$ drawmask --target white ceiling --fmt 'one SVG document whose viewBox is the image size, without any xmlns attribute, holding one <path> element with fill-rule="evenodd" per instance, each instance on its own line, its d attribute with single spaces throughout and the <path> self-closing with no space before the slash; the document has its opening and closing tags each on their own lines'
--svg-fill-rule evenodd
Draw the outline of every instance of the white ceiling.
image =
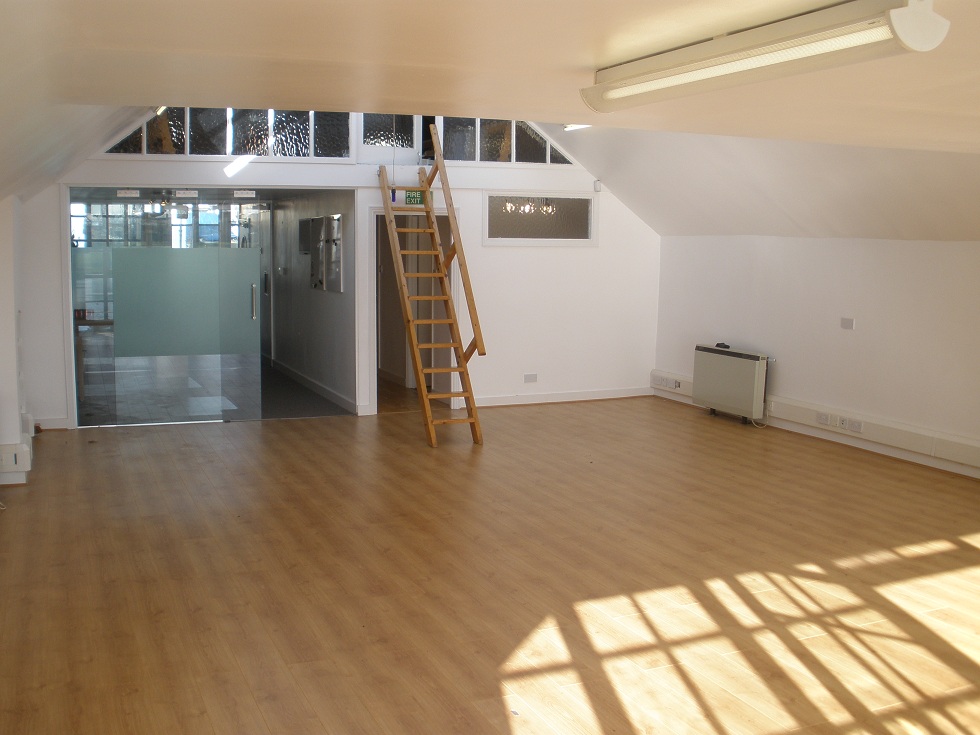
<svg viewBox="0 0 980 735">
<path fill-rule="evenodd" d="M 156 105 L 262 107 L 517 118 L 547 123 L 584 122 L 612 129 L 703 134 L 851 146 L 980 155 L 980 45 L 972 34 L 980 29 L 980 3 L 975 0 L 935 0 L 935 9 L 953 23 L 947 40 L 935 50 L 668 101 L 606 116 L 589 111 L 579 97 L 579 89 L 591 84 L 594 69 L 834 3 L 830 0 L 645 0 L 537 2 L 499 0 L 493 4 L 440 0 L 418 3 L 383 0 L 170 0 L 164 4 L 125 0 L 1 0 L 4 20 L 0 33 L 0 194 L 29 193 L 60 175 L 78 159 L 99 149 Z M 635 145 L 663 146 L 665 138 L 632 136 Z M 613 189 L 614 171 L 602 175 Z"/>
</svg>

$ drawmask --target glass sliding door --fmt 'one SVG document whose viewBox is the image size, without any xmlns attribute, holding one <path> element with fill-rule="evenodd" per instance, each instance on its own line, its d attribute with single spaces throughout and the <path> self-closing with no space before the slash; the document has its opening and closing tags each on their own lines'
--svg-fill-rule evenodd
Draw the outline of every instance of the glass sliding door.
<svg viewBox="0 0 980 735">
<path fill-rule="evenodd" d="M 158 423 L 259 418 L 261 405 L 259 280 L 260 256 L 237 231 L 243 206 L 221 201 L 219 196 L 175 202 L 167 192 L 147 192 L 137 201 L 118 202 L 115 189 L 71 190 L 73 310 L 76 354 L 76 381 L 79 425 Z"/>
<path fill-rule="evenodd" d="M 258 248 L 229 248 L 219 251 L 218 333 L 220 350 L 221 400 L 222 419 L 227 420 L 261 419 L 261 357 L 260 252 Z"/>
</svg>

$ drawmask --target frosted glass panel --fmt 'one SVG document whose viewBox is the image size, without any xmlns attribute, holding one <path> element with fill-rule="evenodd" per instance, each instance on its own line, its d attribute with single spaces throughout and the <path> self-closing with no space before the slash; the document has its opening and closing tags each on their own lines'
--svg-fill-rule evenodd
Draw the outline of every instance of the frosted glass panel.
<svg viewBox="0 0 980 735">
<path fill-rule="evenodd" d="M 258 310 L 258 281 L 261 254 L 259 248 L 221 248 L 218 252 L 219 256 L 220 276 L 218 296 L 220 340 L 220 353 L 234 355 L 258 355 L 260 344 L 260 326 Z"/>
<path fill-rule="evenodd" d="M 298 156 L 305 157 L 309 156 L 310 140 L 310 114 L 306 111 L 286 111 L 276 110 L 274 114 L 273 129 L 273 155 L 280 156 Z"/>
<path fill-rule="evenodd" d="M 72 308 L 85 311 L 79 318 L 94 320 L 112 319 L 113 315 L 112 272 L 112 249 L 100 247 L 98 248 L 72 248 L 71 253 L 72 275 Z"/>
<path fill-rule="evenodd" d="M 571 161 L 559 150 L 553 146 L 551 148 L 550 162 L 553 164 L 571 164 Z"/>
<path fill-rule="evenodd" d="M 350 154 L 350 140 L 349 113 L 323 112 L 314 112 L 314 155 L 320 157 L 338 157 L 347 158 Z"/>
<path fill-rule="evenodd" d="M 260 253 L 258 248 L 209 248 L 187 249 L 155 248 L 114 249 L 112 264 L 114 275 L 115 357 L 179 355 L 254 354 L 259 350 L 259 320 L 252 318 L 253 295 L 252 284 L 258 284 Z M 94 271 L 98 266 L 93 261 L 89 268 Z"/>
<path fill-rule="evenodd" d="M 504 161 L 509 162 L 511 158 L 511 137 L 512 121 L 508 120 L 480 119 L 480 161 Z"/>
<path fill-rule="evenodd" d="M 185 108 L 175 108 L 171 107 L 147 122 L 147 153 L 158 154 L 185 154 Z"/>
<path fill-rule="evenodd" d="M 218 314 L 219 261 L 220 249 L 125 248 L 113 252 L 115 331 L 115 357 L 219 354 L 221 350 Z"/>
<path fill-rule="evenodd" d="M 587 198 L 504 196 L 488 196 L 488 237 L 492 239 L 545 239 L 586 240 L 590 238 L 591 199 Z"/>
<path fill-rule="evenodd" d="M 143 132 L 142 127 L 135 130 L 122 140 L 107 151 L 109 153 L 138 154 L 142 153 Z"/>
<path fill-rule="evenodd" d="M 444 158 L 448 160 L 461 160 L 472 161 L 476 160 L 476 120 L 471 118 L 445 117 L 443 123 L 443 134 L 444 142 L 443 146 Z"/>
<path fill-rule="evenodd" d="M 227 135 L 227 112 L 225 108 L 190 108 L 189 112 L 190 126 L 190 153 L 197 155 L 225 155 L 227 151 L 226 147 Z"/>
<path fill-rule="evenodd" d="M 372 114 L 363 114 L 363 141 L 365 145 L 405 148 L 414 148 L 414 118 L 410 115 L 400 115 Z"/>
<path fill-rule="evenodd" d="M 269 150 L 268 145 L 269 129 L 268 110 L 242 109 L 235 109 L 232 113 L 232 132 L 233 138 L 232 155 L 268 155 Z"/>
<path fill-rule="evenodd" d="M 516 162 L 533 163 L 547 163 L 547 141 L 524 121 L 517 121 L 515 129 L 515 158 Z"/>
</svg>

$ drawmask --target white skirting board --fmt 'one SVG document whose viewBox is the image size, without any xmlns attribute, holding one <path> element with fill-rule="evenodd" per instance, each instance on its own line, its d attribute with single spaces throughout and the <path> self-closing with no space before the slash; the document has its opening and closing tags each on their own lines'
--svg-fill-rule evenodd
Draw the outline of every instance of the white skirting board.
<svg viewBox="0 0 980 735">
<path fill-rule="evenodd" d="M 534 393 L 514 395 L 491 396 L 477 395 L 475 400 L 478 408 L 497 406 L 524 405 L 595 400 L 602 400 L 653 395 L 654 391 L 644 387 L 633 388 L 587 391 L 558 392 L 554 393 Z"/>
<path fill-rule="evenodd" d="M 854 446 L 980 479 L 980 441 L 862 415 L 846 409 L 817 405 L 769 394 L 765 399 L 768 422 L 774 426 Z M 656 395 L 690 403 L 692 383 L 690 377 L 653 369 L 651 373 L 651 385 Z"/>
</svg>

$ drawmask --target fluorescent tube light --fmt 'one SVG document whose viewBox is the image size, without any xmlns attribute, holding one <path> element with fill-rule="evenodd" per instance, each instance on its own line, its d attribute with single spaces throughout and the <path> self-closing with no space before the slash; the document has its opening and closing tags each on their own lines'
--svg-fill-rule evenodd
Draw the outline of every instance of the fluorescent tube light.
<svg viewBox="0 0 980 735">
<path fill-rule="evenodd" d="M 854 0 L 836 6 L 624 64 L 596 72 L 596 85 L 582 90 L 584 102 L 597 111 L 608 112 L 672 97 L 800 72 L 895 54 L 905 50 L 926 51 L 937 47 L 945 37 L 950 23 L 932 11 L 932 0 L 908 0 L 902 8 L 897 0 Z"/>
</svg>

